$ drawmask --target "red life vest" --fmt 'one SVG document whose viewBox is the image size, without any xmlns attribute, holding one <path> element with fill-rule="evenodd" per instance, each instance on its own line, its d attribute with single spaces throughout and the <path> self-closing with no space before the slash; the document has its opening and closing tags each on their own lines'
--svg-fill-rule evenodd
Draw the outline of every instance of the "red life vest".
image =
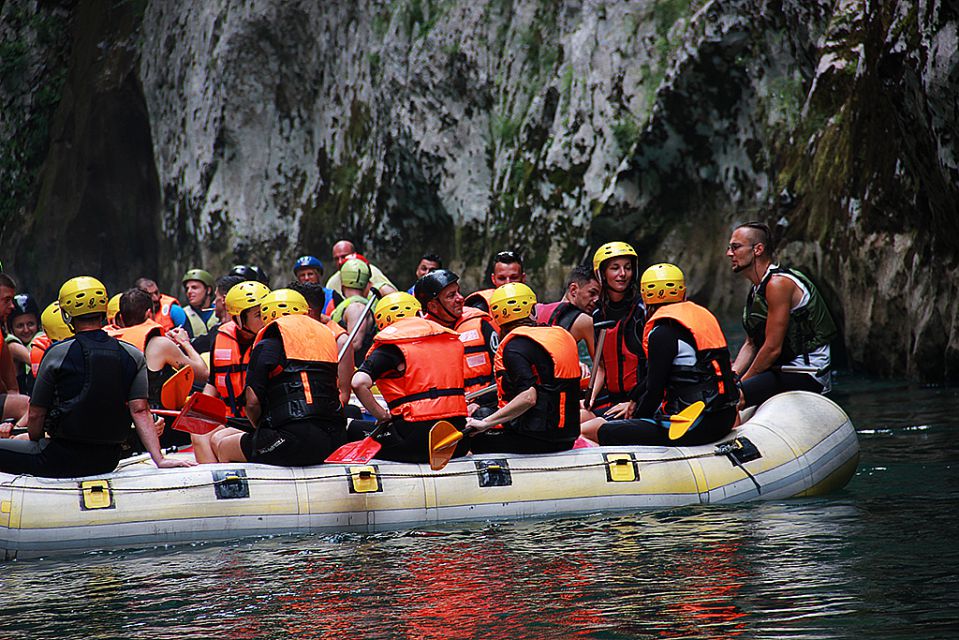
<svg viewBox="0 0 959 640">
<path fill-rule="evenodd" d="M 434 420 L 467 415 L 464 387 L 464 349 L 457 333 L 425 318 L 410 317 L 400 319 L 382 330 L 374 337 L 371 353 L 382 345 L 391 344 L 400 349 L 405 361 L 405 369 L 398 377 L 382 377 L 375 382 L 386 401 L 392 415 L 400 416 L 408 422 Z"/>
<path fill-rule="evenodd" d="M 488 346 L 483 336 L 482 323 L 484 319 L 492 325 L 498 336 L 498 331 L 489 314 L 479 309 L 464 306 L 462 316 L 452 328 L 459 334 L 459 338 L 464 347 L 464 358 L 463 363 L 464 381 L 466 393 L 481 389 L 494 383 L 493 369 Z"/>
<path fill-rule="evenodd" d="M 550 324 L 549 320 L 554 310 L 563 300 L 550 303 L 537 303 L 535 308 L 536 314 L 536 320 L 539 325 L 548 325 Z"/>
<path fill-rule="evenodd" d="M 546 424 L 531 430 L 540 430 L 563 429 L 571 422 L 575 423 L 575 438 L 579 433 L 579 387 L 581 372 L 577 346 L 575 340 L 568 331 L 559 327 L 523 326 L 512 330 L 500 344 L 494 359 L 494 365 L 501 406 L 505 406 L 516 395 L 504 387 L 504 380 L 506 372 L 503 355 L 508 344 L 517 337 L 526 337 L 545 349 L 552 359 L 554 364 L 552 379 L 543 379 L 542 372 L 536 371 L 537 407 L 541 405 L 546 409 Z"/>
<path fill-rule="evenodd" d="M 156 336 L 162 336 L 164 331 L 158 323 L 151 319 L 147 319 L 142 323 L 129 327 L 119 328 L 114 330 L 113 337 L 128 343 L 138 348 L 141 352 L 145 352 L 145 348 L 150 339 Z"/>
<path fill-rule="evenodd" d="M 250 349 L 242 350 L 237 335 L 239 329 L 234 321 L 229 321 L 221 325 L 217 333 L 211 354 L 211 361 L 213 377 L 213 384 L 224 401 L 228 404 L 234 417 L 241 417 L 245 416 L 243 393 L 244 394 L 246 369 L 249 362 Z"/>
<path fill-rule="evenodd" d="M 638 372 L 645 358 L 631 351 L 626 343 L 625 332 L 633 317 L 638 310 L 635 304 L 630 307 L 629 312 L 614 325 L 606 331 L 603 347 L 602 359 L 605 371 L 605 385 L 610 394 L 621 397 L 630 393 L 636 386 L 638 382 Z"/>
<path fill-rule="evenodd" d="M 692 366 L 673 366 L 663 402 L 663 413 L 672 414 L 698 400 L 704 401 L 707 412 L 719 410 L 736 404 L 739 398 L 732 376 L 726 339 L 718 322 L 710 311 L 690 301 L 661 305 L 644 326 L 643 351 L 648 354 L 649 335 L 656 325 L 668 320 L 675 322 L 686 328 L 692 335 L 696 352 L 696 364 Z"/>
</svg>

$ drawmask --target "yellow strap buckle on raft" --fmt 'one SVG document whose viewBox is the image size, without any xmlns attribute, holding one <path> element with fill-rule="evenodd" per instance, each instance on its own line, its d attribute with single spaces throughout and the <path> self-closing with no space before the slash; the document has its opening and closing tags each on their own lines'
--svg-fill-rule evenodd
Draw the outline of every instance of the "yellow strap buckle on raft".
<svg viewBox="0 0 959 640">
<path fill-rule="evenodd" d="M 349 467 L 350 481 L 350 493 L 356 493 L 381 492 L 382 488 L 378 479 L 376 466 L 364 466 L 360 467 Z"/>
<path fill-rule="evenodd" d="M 607 479 L 610 482 L 631 482 L 639 480 L 639 474 L 635 459 L 631 453 L 611 453 L 603 455 L 607 463 L 606 467 Z"/>
<path fill-rule="evenodd" d="M 105 480 L 90 480 L 81 482 L 80 486 L 82 491 L 81 510 L 87 510 L 106 509 L 114 507 L 109 481 Z"/>
</svg>

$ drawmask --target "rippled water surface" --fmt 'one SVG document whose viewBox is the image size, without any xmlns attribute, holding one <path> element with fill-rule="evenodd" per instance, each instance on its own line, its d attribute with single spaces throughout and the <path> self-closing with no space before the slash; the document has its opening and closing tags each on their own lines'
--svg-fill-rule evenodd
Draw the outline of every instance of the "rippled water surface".
<svg viewBox="0 0 959 640">
<path fill-rule="evenodd" d="M 433 638 L 583 636 L 605 638 L 659 637 L 828 638 L 959 638 L 959 517 L 955 512 L 959 499 L 958 390 L 838 377 L 832 397 L 848 411 L 861 435 L 862 456 L 859 471 L 845 490 L 822 498 L 722 507 L 691 507 L 623 515 L 451 527 L 447 529 L 370 535 L 280 537 L 217 545 L 88 554 L 2 564 L 0 638 L 398 637 Z"/>
</svg>

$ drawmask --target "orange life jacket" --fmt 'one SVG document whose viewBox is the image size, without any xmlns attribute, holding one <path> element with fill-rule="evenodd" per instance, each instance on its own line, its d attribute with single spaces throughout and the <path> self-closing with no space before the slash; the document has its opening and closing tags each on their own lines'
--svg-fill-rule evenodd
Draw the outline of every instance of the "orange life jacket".
<svg viewBox="0 0 959 640">
<path fill-rule="evenodd" d="M 41 360 L 45 352 L 52 345 L 52 340 L 45 333 L 35 336 L 32 342 L 30 353 L 31 369 L 33 377 L 36 378 Z"/>
<path fill-rule="evenodd" d="M 245 417 L 244 402 L 244 394 L 246 369 L 249 362 L 250 349 L 242 350 L 237 335 L 239 328 L 232 320 L 222 324 L 218 330 L 211 354 L 211 360 L 213 379 L 213 383 L 221 397 L 229 406 L 234 417 Z"/>
<path fill-rule="evenodd" d="M 488 313 L 490 312 L 490 300 L 495 288 L 476 291 L 465 297 L 464 302 L 465 307 L 477 308 Z M 498 322 L 490 316 L 494 326 L 499 329 Z"/>
<path fill-rule="evenodd" d="M 332 332 L 323 324 L 306 315 L 289 315 L 279 317 L 261 330 L 257 335 L 254 346 L 266 336 L 279 335 L 287 361 L 285 366 L 276 368 L 268 374 L 267 397 L 261 399 L 265 410 L 264 415 L 269 417 L 271 426 L 275 428 L 283 424 L 316 416 L 326 418 L 342 411 L 337 384 L 337 345 Z"/>
<path fill-rule="evenodd" d="M 145 352 L 145 348 L 150 339 L 156 336 L 162 336 L 164 331 L 160 324 L 149 318 L 143 322 L 134 326 L 114 329 L 113 337 L 128 343 L 138 348 L 141 352 Z"/>
<path fill-rule="evenodd" d="M 467 415 L 464 387 L 464 349 L 457 333 L 425 318 L 411 317 L 400 319 L 376 334 L 371 352 L 383 345 L 395 345 L 401 352 L 405 361 L 405 370 L 396 377 L 382 377 L 375 382 L 386 401 L 392 415 L 401 416 L 408 422 L 426 421 Z"/>
<path fill-rule="evenodd" d="M 579 392 L 581 371 L 576 341 L 567 330 L 553 326 L 522 326 L 513 330 L 500 343 L 494 361 L 494 365 L 501 406 L 505 406 L 517 393 L 504 386 L 506 370 L 503 355 L 507 346 L 514 339 L 521 336 L 530 339 L 545 350 L 553 360 L 554 366 L 552 378 L 544 378 L 542 372 L 536 371 L 537 405 L 527 413 L 536 411 L 539 415 L 530 417 L 524 421 L 531 431 L 542 431 L 563 430 L 568 426 L 575 426 L 573 438 L 579 436 Z"/>
<path fill-rule="evenodd" d="M 661 305 L 644 327 L 643 346 L 644 353 L 648 354 L 648 342 L 650 333 L 656 325 L 668 320 L 675 322 L 686 328 L 692 335 L 696 352 L 696 364 L 692 366 L 672 366 L 662 409 L 667 415 L 676 413 L 697 400 L 702 400 L 706 405 L 705 412 L 712 412 L 735 405 L 739 398 L 732 375 L 727 341 L 715 316 L 705 308 L 690 301 Z"/>
<path fill-rule="evenodd" d="M 498 337 L 499 333 L 489 314 L 479 309 L 464 306 L 462 316 L 452 328 L 459 334 L 459 338 L 464 347 L 464 356 L 463 365 L 465 389 L 466 393 L 478 390 L 493 384 L 494 380 L 492 364 L 489 352 L 489 348 L 483 336 L 482 323 L 484 319 L 492 325 Z"/>
<path fill-rule="evenodd" d="M 154 320 L 163 328 L 164 332 L 168 331 L 174 327 L 174 323 L 170 315 L 170 310 L 173 305 L 178 305 L 179 301 L 175 298 L 166 294 L 160 294 L 160 308 L 155 314 Z"/>
</svg>

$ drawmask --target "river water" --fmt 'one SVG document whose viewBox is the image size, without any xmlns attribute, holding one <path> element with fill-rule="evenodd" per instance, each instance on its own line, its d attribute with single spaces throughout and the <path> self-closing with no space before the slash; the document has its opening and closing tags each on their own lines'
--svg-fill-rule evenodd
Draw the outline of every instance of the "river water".
<svg viewBox="0 0 959 640">
<path fill-rule="evenodd" d="M 689 507 L 623 515 L 473 525 L 386 534 L 280 537 L 165 549 L 89 553 L 67 557 L 12 562 L 2 565 L 0 638 L 339 638 L 595 637 L 600 638 L 959 638 L 959 516 L 954 512 L 959 500 L 958 390 L 839 375 L 831 397 L 848 411 L 861 436 L 862 456 L 859 470 L 846 489 L 825 497 L 726 507 Z"/>
</svg>

